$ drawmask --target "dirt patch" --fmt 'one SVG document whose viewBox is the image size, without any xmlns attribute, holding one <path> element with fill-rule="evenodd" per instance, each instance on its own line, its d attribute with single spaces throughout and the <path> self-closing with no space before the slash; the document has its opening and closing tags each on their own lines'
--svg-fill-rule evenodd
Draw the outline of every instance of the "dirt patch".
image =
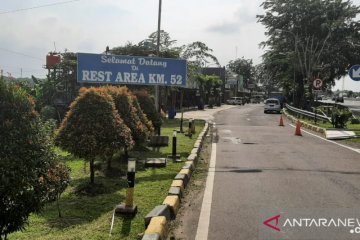
<svg viewBox="0 0 360 240">
<path fill-rule="evenodd" d="M 199 160 L 190 182 L 185 191 L 184 197 L 181 203 L 181 207 L 178 213 L 176 220 L 172 221 L 170 225 L 170 232 L 168 236 L 168 240 L 191 240 L 195 239 L 203 198 L 205 188 L 206 180 L 208 169 L 208 165 L 210 157 L 211 148 L 211 144 L 206 143 L 201 152 Z"/>
</svg>

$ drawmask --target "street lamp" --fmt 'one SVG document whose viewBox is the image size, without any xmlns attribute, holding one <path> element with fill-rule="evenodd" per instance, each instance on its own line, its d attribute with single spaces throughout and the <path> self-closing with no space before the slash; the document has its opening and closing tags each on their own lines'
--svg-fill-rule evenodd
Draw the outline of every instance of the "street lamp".
<svg viewBox="0 0 360 240">
<path fill-rule="evenodd" d="M 137 212 L 137 205 L 134 204 L 134 189 L 135 183 L 136 163 L 136 159 L 129 159 L 128 162 L 127 178 L 128 186 L 126 193 L 126 196 L 125 203 L 119 204 L 121 205 L 116 206 L 115 211 L 116 214 L 128 216 L 135 216 Z"/>
</svg>

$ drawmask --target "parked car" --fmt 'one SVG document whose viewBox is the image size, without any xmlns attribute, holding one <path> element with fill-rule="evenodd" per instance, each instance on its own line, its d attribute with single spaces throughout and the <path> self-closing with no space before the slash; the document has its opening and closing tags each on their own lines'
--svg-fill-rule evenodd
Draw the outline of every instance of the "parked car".
<svg viewBox="0 0 360 240">
<path fill-rule="evenodd" d="M 279 99 L 275 98 L 268 98 L 270 99 L 266 99 L 264 103 L 265 103 L 264 108 L 264 113 L 273 112 L 280 113 L 281 111 L 281 104 Z"/>
<path fill-rule="evenodd" d="M 339 102 L 344 103 L 344 97 L 340 96 L 335 97 L 335 101 L 334 99 L 335 103 Z"/>
<path fill-rule="evenodd" d="M 229 104 L 236 105 L 244 105 L 245 103 L 245 101 L 243 97 L 231 97 L 231 98 L 227 100 L 228 105 Z"/>
<path fill-rule="evenodd" d="M 260 98 L 251 98 L 250 101 L 250 103 L 260 103 L 261 102 Z"/>
</svg>

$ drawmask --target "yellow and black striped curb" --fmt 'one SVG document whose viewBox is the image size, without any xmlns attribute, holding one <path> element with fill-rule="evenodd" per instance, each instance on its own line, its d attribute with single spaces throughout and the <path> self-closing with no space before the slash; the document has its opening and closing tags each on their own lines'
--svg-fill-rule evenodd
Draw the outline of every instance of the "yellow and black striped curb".
<svg viewBox="0 0 360 240">
<path fill-rule="evenodd" d="M 177 214 L 180 207 L 181 199 L 183 195 L 184 189 L 191 177 L 192 172 L 195 170 L 196 165 L 199 155 L 202 146 L 207 133 L 209 129 L 209 124 L 207 121 L 202 131 L 199 135 L 190 154 L 187 159 L 184 165 L 180 171 L 175 177 L 170 187 L 168 195 L 164 200 L 162 205 L 156 206 L 145 218 L 145 225 L 146 229 L 142 240 L 164 240 L 167 238 L 169 221 L 175 219 Z"/>
<path fill-rule="evenodd" d="M 301 126 L 313 131 L 323 134 L 325 134 L 325 128 L 322 128 L 311 124 L 301 120 L 291 115 L 284 109 L 283 108 L 283 113 L 291 122 L 295 123 L 299 120 L 301 124 Z"/>
</svg>

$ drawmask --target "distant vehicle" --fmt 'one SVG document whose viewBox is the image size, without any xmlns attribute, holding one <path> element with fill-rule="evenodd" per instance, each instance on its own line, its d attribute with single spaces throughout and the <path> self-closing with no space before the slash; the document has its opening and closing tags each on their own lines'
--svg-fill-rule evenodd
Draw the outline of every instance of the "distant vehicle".
<svg viewBox="0 0 360 240">
<path fill-rule="evenodd" d="M 264 113 L 273 112 L 275 112 L 280 113 L 281 111 L 281 104 L 279 99 L 275 98 L 268 98 L 270 99 L 266 99 L 264 103 L 265 103 L 264 108 Z"/>
<path fill-rule="evenodd" d="M 250 103 L 260 103 L 261 101 L 261 99 L 259 98 L 254 98 L 254 97 L 250 99 Z"/>
<path fill-rule="evenodd" d="M 251 99 L 250 100 L 251 103 L 259 103 L 263 102 L 263 96 L 261 95 L 253 95 Z"/>
<path fill-rule="evenodd" d="M 344 97 L 340 96 L 335 97 L 335 101 L 334 99 L 335 103 L 339 102 L 344 103 Z"/>
<path fill-rule="evenodd" d="M 317 96 L 316 100 L 321 101 L 323 100 L 323 97 L 321 96 Z"/>
<path fill-rule="evenodd" d="M 245 103 L 245 99 L 242 97 L 231 97 L 231 98 L 227 100 L 228 105 L 229 104 L 236 105 L 244 105 Z"/>
</svg>

